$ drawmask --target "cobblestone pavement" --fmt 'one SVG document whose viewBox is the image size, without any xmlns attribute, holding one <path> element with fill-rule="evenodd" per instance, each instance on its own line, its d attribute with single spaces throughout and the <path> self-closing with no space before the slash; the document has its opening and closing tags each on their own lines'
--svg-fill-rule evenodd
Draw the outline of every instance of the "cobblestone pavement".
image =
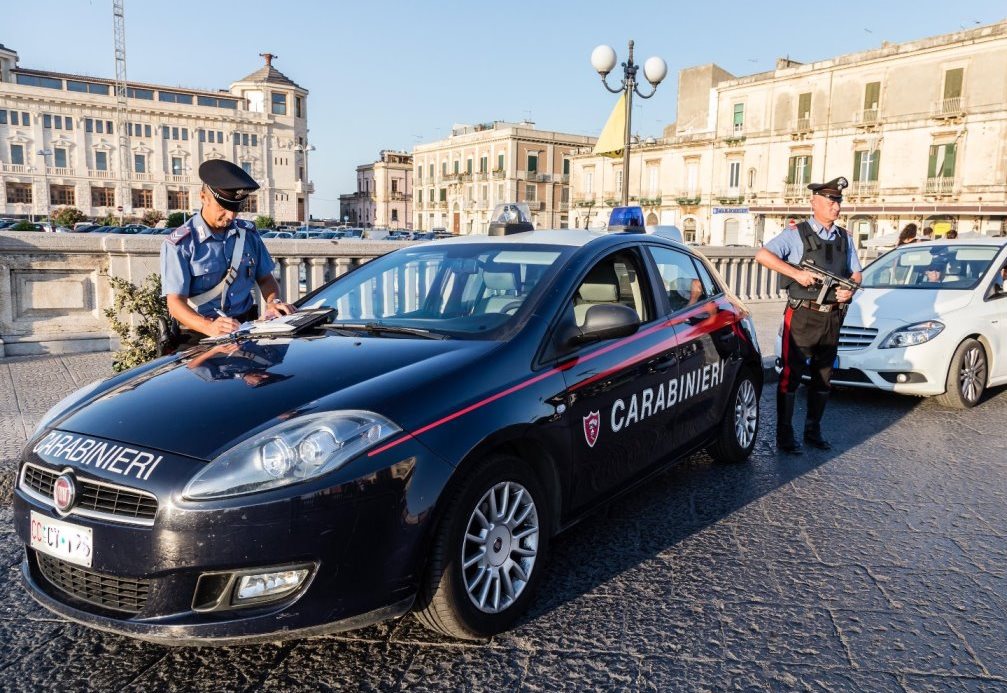
<svg viewBox="0 0 1007 693">
<path fill-rule="evenodd" d="M 527 690 L 862 690 L 866 691 L 1007 690 L 1007 435 L 1007 390 L 997 389 L 976 410 L 947 411 L 928 401 L 850 390 L 838 392 L 829 407 L 827 429 L 837 446 L 832 452 L 778 457 L 770 445 L 774 425 L 771 387 L 766 389 L 758 447 L 750 463 L 734 467 L 717 465 L 698 454 L 611 505 L 557 540 L 540 592 L 527 619 L 513 631 L 481 644 L 450 642 L 427 632 L 411 617 L 356 632 L 298 642 L 233 648 L 173 649 L 139 643 L 62 622 L 34 604 L 16 580 L 21 551 L 11 530 L 8 500 L 0 506 L 0 690 L 290 690 L 294 689 Z M 11 461 L 40 414 L 60 396 L 108 371 L 109 354 L 0 360 L 0 423 L 3 427 L 3 456 Z"/>
</svg>

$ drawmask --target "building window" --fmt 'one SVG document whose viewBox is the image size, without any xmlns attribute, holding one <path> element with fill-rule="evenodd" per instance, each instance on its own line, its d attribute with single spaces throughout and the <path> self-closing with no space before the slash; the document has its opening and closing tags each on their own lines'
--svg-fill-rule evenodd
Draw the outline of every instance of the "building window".
<svg viewBox="0 0 1007 693">
<path fill-rule="evenodd" d="M 108 187 L 91 187 L 91 204 L 95 207 L 110 207 L 115 205 L 115 201 L 114 188 Z"/>
<path fill-rule="evenodd" d="M 400 221 L 399 220 L 398 213 L 398 209 L 392 209 L 391 212 L 391 221 L 396 222 Z"/>
<path fill-rule="evenodd" d="M 10 111 L 10 121 L 11 125 L 19 125 L 19 113 L 16 111 Z"/>
<path fill-rule="evenodd" d="M 728 187 L 731 189 L 735 189 L 739 188 L 740 182 L 740 172 L 741 162 L 735 161 L 729 162 L 729 178 Z"/>
<path fill-rule="evenodd" d="M 537 185 L 533 184 L 526 184 L 525 189 L 525 200 L 529 202 L 535 202 L 537 198 Z"/>
<path fill-rule="evenodd" d="M 931 146 L 930 150 L 928 168 L 928 178 L 953 178 L 955 174 L 956 144 L 952 143 Z"/>
<path fill-rule="evenodd" d="M 418 206 L 422 206 L 423 202 L 423 193 L 422 189 L 418 190 L 417 191 L 417 204 Z"/>
<path fill-rule="evenodd" d="M 945 100 L 950 99 L 960 99 L 962 95 L 963 79 L 963 68 L 956 68 L 945 71 L 943 95 Z"/>
<path fill-rule="evenodd" d="M 447 176 L 447 162 L 442 162 L 442 170 L 441 168 L 442 174 L 442 178 Z"/>
<path fill-rule="evenodd" d="M 242 205 L 242 212 L 249 213 L 258 213 L 258 194 L 252 194 L 246 197 Z"/>
<path fill-rule="evenodd" d="M 189 133 L 188 128 L 181 128 L 181 138 L 183 141 L 187 141 Z"/>
<path fill-rule="evenodd" d="M 790 184 L 806 184 L 810 183 L 811 166 L 812 158 L 809 154 L 789 157 L 787 183 Z"/>
<path fill-rule="evenodd" d="M 656 197 L 660 194 L 659 185 L 659 172 L 660 174 L 659 164 L 652 164 L 647 167 L 648 190 L 650 197 Z"/>
<path fill-rule="evenodd" d="M 54 166 L 58 168 L 66 168 L 68 165 L 67 149 L 63 148 L 54 148 Z"/>
<path fill-rule="evenodd" d="M 6 110 L 0 109 L 0 125 L 7 124 L 8 120 L 8 113 Z"/>
<path fill-rule="evenodd" d="M 488 201 L 488 185 L 481 185 L 481 199 L 484 203 Z"/>
<path fill-rule="evenodd" d="M 504 171 L 504 154 L 499 154 L 497 158 L 497 171 Z"/>
<path fill-rule="evenodd" d="M 179 128 L 177 127 L 172 127 L 171 130 L 171 139 L 175 140 L 179 140 Z"/>
<path fill-rule="evenodd" d="M 570 158 L 563 158 L 563 175 L 570 175 Z"/>
<path fill-rule="evenodd" d="M 14 165 L 24 165 L 24 146 L 17 144 L 10 144 L 11 162 Z"/>
<path fill-rule="evenodd" d="M 134 154 L 134 171 L 137 173 L 146 173 L 146 156 L 142 154 Z"/>
<path fill-rule="evenodd" d="M 46 129 L 52 129 L 52 116 L 49 114 L 43 114 L 43 127 Z"/>
<path fill-rule="evenodd" d="M 137 208 L 148 209 L 153 208 L 153 191 L 146 189 L 132 189 L 132 204 L 133 208 Z"/>
<path fill-rule="evenodd" d="M 880 96 L 880 82 L 867 83 L 865 87 L 864 110 L 877 112 Z"/>
<path fill-rule="evenodd" d="M 130 98 L 148 100 L 154 100 L 154 94 L 153 90 L 147 89 L 140 89 L 131 87 L 127 87 L 127 96 Z"/>
<path fill-rule="evenodd" d="M 299 96 L 295 96 L 295 117 L 299 118 L 303 117 L 302 112 L 302 98 Z"/>
<path fill-rule="evenodd" d="M 453 163 L 453 172 L 455 175 L 459 174 L 460 170 L 460 162 L 456 159 Z"/>
<path fill-rule="evenodd" d="M 527 161 L 527 172 L 537 172 L 538 168 L 538 154 L 528 154 Z"/>
<path fill-rule="evenodd" d="M 271 110 L 272 114 L 285 116 L 287 113 L 287 96 L 285 93 L 273 92 L 271 95 Z"/>
<path fill-rule="evenodd" d="M 880 159 L 880 150 L 869 151 L 855 151 L 855 157 L 853 173 L 853 178 L 854 182 L 876 182 L 878 179 L 878 171 Z"/>
<path fill-rule="evenodd" d="M 32 189 L 31 184 L 25 183 L 16 183 L 8 182 L 6 185 L 6 195 L 8 203 L 13 204 L 31 204 L 33 200 L 32 195 Z"/>
<path fill-rule="evenodd" d="M 71 80 L 66 80 L 66 89 L 69 91 L 85 93 L 90 93 L 108 95 L 110 91 L 108 85 Z"/>
<path fill-rule="evenodd" d="M 108 171 L 108 156 L 107 152 L 103 151 L 97 151 L 94 153 L 95 159 L 95 170 L 102 171 Z"/>
<path fill-rule="evenodd" d="M 433 179 L 434 175 L 434 164 L 430 163 L 428 168 L 429 172 L 429 176 L 432 180 Z"/>
<path fill-rule="evenodd" d="M 171 157 L 171 167 L 172 175 L 182 175 L 182 157 Z"/>
<path fill-rule="evenodd" d="M 488 157 L 483 155 L 480 159 L 479 172 L 482 173 L 486 173 L 488 170 Z"/>
<path fill-rule="evenodd" d="M 66 116 L 64 119 L 65 129 L 69 131 L 69 130 L 73 130 L 73 120 L 70 116 Z"/>
<path fill-rule="evenodd" d="M 472 158 L 468 158 L 466 162 L 466 173 L 468 174 L 472 174 L 473 172 L 473 160 Z"/>
<path fill-rule="evenodd" d="M 21 74 L 16 74 L 16 80 L 17 84 L 29 86 L 41 87 L 61 90 L 63 87 L 63 83 L 61 79 L 56 79 L 38 76 Z"/>
<path fill-rule="evenodd" d="M 585 194 L 589 195 L 593 194 L 593 184 L 594 174 L 593 167 L 589 169 L 585 169 L 584 176 L 584 190 Z"/>
<path fill-rule="evenodd" d="M 252 175 L 252 163 L 249 161 L 241 161 L 241 167 L 247 174 Z"/>
<path fill-rule="evenodd" d="M 398 186 L 399 180 L 397 179 L 392 179 L 391 182 L 391 192 L 393 193 L 397 193 L 398 191 Z"/>
<path fill-rule="evenodd" d="M 733 120 L 733 134 L 738 135 L 744 132 L 744 103 L 739 103 L 734 105 Z"/>
<path fill-rule="evenodd" d="M 617 194 L 621 195 L 623 190 L 623 171 L 620 169 L 615 172 L 616 184 L 616 190 Z"/>
<path fill-rule="evenodd" d="M 798 120 L 798 130 L 805 130 L 810 128 L 811 102 L 812 93 L 803 93 L 799 95 L 797 116 Z"/>
<path fill-rule="evenodd" d="M 206 141 L 206 131 L 202 129 L 198 129 L 198 141 L 202 143 Z"/>
<path fill-rule="evenodd" d="M 164 102 L 187 104 L 193 104 L 193 95 L 181 93 L 160 90 L 158 93 L 158 100 Z"/>
<path fill-rule="evenodd" d="M 446 202 L 446 188 L 443 188 L 439 189 L 439 201 L 442 202 Z"/>
<path fill-rule="evenodd" d="M 50 185 L 50 203 L 54 205 L 75 205 L 75 191 L 74 186 L 66 185 Z"/>
</svg>

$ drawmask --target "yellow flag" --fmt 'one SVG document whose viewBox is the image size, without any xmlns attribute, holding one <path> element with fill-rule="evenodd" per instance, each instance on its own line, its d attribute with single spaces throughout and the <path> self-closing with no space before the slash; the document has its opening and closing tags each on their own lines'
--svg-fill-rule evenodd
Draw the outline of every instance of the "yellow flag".
<svg viewBox="0 0 1007 693">
<path fill-rule="evenodd" d="M 624 91 L 610 115 L 599 137 L 593 150 L 593 154 L 614 157 L 622 156 L 625 143 L 625 107 L 626 95 Z"/>
</svg>

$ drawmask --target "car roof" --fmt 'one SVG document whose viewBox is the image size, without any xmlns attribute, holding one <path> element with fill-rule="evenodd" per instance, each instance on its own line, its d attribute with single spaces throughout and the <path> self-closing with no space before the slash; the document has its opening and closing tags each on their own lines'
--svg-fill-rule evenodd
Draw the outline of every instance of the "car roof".
<svg viewBox="0 0 1007 693">
<path fill-rule="evenodd" d="M 912 246 L 912 248 L 923 248 L 931 246 L 981 245 L 987 245 L 999 247 L 1007 245 L 1007 237 L 968 237 L 953 239 L 945 239 L 930 241 L 925 241 L 899 246 L 900 249 Z"/>
<path fill-rule="evenodd" d="M 491 236 L 479 234 L 456 236 L 434 240 L 424 244 L 428 246 L 466 244 L 498 245 L 503 244 L 525 244 L 549 246 L 565 246 L 579 248 L 596 241 L 606 238 L 608 243 L 615 243 L 622 240 L 631 239 L 662 243 L 695 254 L 693 250 L 684 244 L 661 235 L 638 232 L 609 232 L 598 230 L 566 229 L 553 229 L 551 230 L 538 230 L 501 236 Z"/>
</svg>

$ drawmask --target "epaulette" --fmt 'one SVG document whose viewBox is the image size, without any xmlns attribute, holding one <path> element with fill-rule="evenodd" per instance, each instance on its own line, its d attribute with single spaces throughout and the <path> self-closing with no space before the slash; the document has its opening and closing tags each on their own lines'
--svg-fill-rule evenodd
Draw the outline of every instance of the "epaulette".
<svg viewBox="0 0 1007 693">
<path fill-rule="evenodd" d="M 237 219 L 237 217 L 234 221 L 235 225 L 240 227 L 246 231 L 253 231 L 258 230 L 254 222 L 242 219 Z"/>
<path fill-rule="evenodd" d="M 176 246 L 192 232 L 192 226 L 188 224 L 184 224 L 178 227 L 167 237 L 166 242 Z"/>
</svg>

